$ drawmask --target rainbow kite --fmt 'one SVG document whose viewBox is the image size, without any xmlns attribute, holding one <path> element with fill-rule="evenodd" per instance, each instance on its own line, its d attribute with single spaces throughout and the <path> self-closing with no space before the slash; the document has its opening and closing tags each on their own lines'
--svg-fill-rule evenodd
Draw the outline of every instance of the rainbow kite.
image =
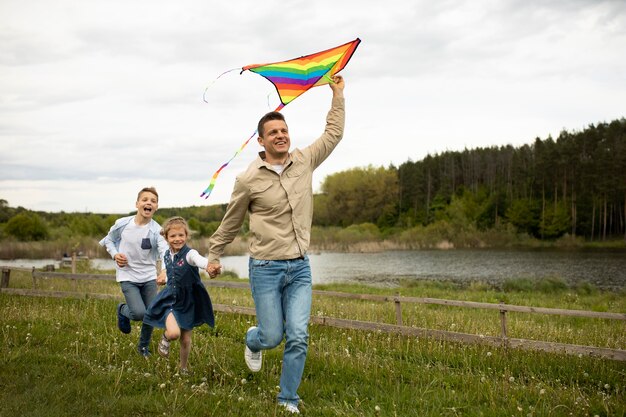
<svg viewBox="0 0 626 417">
<path fill-rule="evenodd" d="M 241 68 L 241 73 L 247 70 L 261 75 L 274 85 L 279 96 L 281 102 L 275 111 L 279 111 L 285 106 L 311 88 L 332 82 L 331 77 L 342 70 L 347 64 L 361 41 L 359 37 L 355 40 L 334 48 L 286 61 L 266 64 L 258 64 L 248 65 Z M 257 133 L 256 130 L 242 145 L 229 160 L 220 167 L 214 174 L 209 185 L 200 196 L 208 199 L 214 187 L 217 178 L 220 173 L 245 147 L 248 143 Z M 229 71 L 218 76 L 220 77 Z"/>
</svg>

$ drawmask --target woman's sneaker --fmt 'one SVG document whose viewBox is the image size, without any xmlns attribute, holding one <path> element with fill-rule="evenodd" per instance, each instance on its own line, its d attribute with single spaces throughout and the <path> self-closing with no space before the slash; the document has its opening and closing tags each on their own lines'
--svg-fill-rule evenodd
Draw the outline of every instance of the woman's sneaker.
<svg viewBox="0 0 626 417">
<path fill-rule="evenodd" d="M 117 307 L 117 324 L 118 328 L 121 332 L 125 334 L 129 334 L 131 331 L 131 326 L 130 319 L 125 316 L 121 313 L 121 310 L 124 305 L 124 303 L 120 303 Z"/>
<path fill-rule="evenodd" d="M 159 342 L 158 349 L 159 354 L 163 357 L 167 358 L 169 356 L 170 342 L 166 337 L 165 332 Z"/>
</svg>

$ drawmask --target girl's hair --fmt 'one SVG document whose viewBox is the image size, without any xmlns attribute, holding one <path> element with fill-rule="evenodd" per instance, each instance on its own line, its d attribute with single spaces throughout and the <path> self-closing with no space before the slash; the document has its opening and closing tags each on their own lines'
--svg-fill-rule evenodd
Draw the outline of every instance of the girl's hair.
<svg viewBox="0 0 626 417">
<path fill-rule="evenodd" d="M 190 231 L 187 223 L 184 218 L 179 216 L 175 216 L 168 219 L 164 223 L 160 234 L 166 238 L 169 231 L 172 227 L 183 227 L 187 236 L 190 236 Z"/>
</svg>

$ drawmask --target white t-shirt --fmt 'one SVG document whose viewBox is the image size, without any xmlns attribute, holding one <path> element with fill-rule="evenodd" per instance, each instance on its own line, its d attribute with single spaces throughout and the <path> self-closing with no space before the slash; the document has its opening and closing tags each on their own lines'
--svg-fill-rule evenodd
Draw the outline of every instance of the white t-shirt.
<svg viewBox="0 0 626 417">
<path fill-rule="evenodd" d="M 123 267 L 116 266 L 117 274 L 117 282 L 126 281 L 141 283 L 156 279 L 156 262 L 151 256 L 150 248 L 142 249 L 142 241 L 148 238 L 149 232 L 149 225 L 137 225 L 134 220 L 131 220 L 122 232 L 119 248 L 119 253 L 126 255 L 129 263 Z"/>
</svg>

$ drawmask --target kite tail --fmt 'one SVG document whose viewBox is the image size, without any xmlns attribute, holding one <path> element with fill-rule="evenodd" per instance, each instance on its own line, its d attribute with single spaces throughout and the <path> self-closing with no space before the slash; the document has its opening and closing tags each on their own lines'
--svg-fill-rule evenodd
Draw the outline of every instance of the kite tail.
<svg viewBox="0 0 626 417">
<path fill-rule="evenodd" d="M 224 75 L 228 73 L 236 70 L 240 70 L 240 68 L 234 68 L 224 72 L 221 74 L 206 87 L 203 94 L 203 100 L 205 103 L 209 103 L 208 102 L 206 99 L 206 94 L 208 89 L 220 78 Z"/>
<path fill-rule="evenodd" d="M 213 175 L 210 182 L 209 186 L 204 190 L 200 196 L 202 198 L 207 199 L 210 195 L 215 185 L 217 178 L 223 169 L 242 151 L 249 142 L 257 133 L 256 129 L 254 132 L 242 145 L 229 160 L 220 167 Z"/>
<path fill-rule="evenodd" d="M 210 195 L 215 185 L 217 178 L 221 172 L 236 156 L 240 154 L 249 142 L 258 132 L 256 129 L 253 133 L 242 145 L 229 160 L 220 167 L 213 175 L 210 182 L 209 186 L 204 190 L 200 196 L 202 198 L 207 199 Z M 286 106 L 281 103 L 274 111 L 279 111 Z"/>
</svg>

